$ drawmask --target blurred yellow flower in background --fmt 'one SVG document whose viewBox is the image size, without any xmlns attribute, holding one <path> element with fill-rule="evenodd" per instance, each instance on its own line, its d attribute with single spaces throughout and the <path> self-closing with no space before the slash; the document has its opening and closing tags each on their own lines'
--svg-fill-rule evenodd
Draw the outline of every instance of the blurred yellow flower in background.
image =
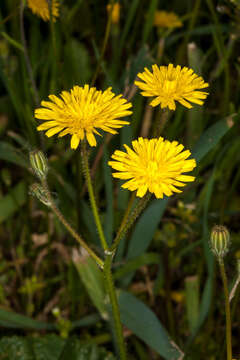
<svg viewBox="0 0 240 360">
<path fill-rule="evenodd" d="M 141 95 L 148 97 L 156 96 L 149 105 L 154 106 L 160 105 L 162 109 L 167 107 L 171 110 L 175 110 L 176 106 L 175 101 L 177 101 L 187 108 L 192 108 L 192 106 L 189 102 L 196 103 L 194 104 L 202 105 L 208 94 L 207 92 L 197 91 L 197 89 L 207 88 L 209 84 L 204 82 L 203 78 L 195 74 L 193 70 L 186 67 L 181 68 L 178 64 L 175 68 L 172 63 L 167 66 L 162 66 L 152 65 L 153 74 L 146 67 L 144 72 L 137 75 L 142 81 L 135 81 L 135 84 L 142 90 Z"/>
<path fill-rule="evenodd" d="M 173 12 L 160 11 L 156 11 L 154 17 L 154 25 L 158 27 L 169 28 L 181 27 L 184 25 L 178 16 L 178 15 Z"/>
<path fill-rule="evenodd" d="M 49 4 L 47 0 L 27 0 L 28 7 L 30 8 L 33 13 L 40 17 L 45 21 L 49 21 L 51 16 L 50 15 L 49 8 Z M 57 0 L 53 0 L 51 1 L 52 5 L 52 17 L 54 22 L 56 21 L 56 17 L 60 16 L 59 15 L 59 3 Z"/>
<path fill-rule="evenodd" d="M 119 22 L 120 16 L 120 11 L 121 5 L 117 2 L 112 5 L 113 4 L 108 4 L 107 7 L 108 14 L 110 14 L 111 13 L 111 9 L 112 9 L 112 23 L 117 24 Z M 113 5 L 113 10 L 112 8 Z"/>
<path fill-rule="evenodd" d="M 54 95 L 49 95 L 50 101 L 42 101 L 41 104 L 42 107 L 35 110 L 35 118 L 46 121 L 37 127 L 37 130 L 47 130 L 46 135 L 50 137 L 58 133 L 60 137 L 71 134 L 71 148 L 76 149 L 85 136 L 90 146 L 96 146 L 95 134 L 100 135 L 97 128 L 112 134 L 118 133 L 115 129 L 120 128 L 130 122 L 117 119 L 133 114 L 129 109 L 133 105 L 120 95 L 116 96 L 109 88 L 103 92 L 98 90 L 94 87 L 90 87 L 86 84 L 84 87 L 74 86 L 70 92 L 64 91 L 60 94 L 61 98 Z"/>
<path fill-rule="evenodd" d="M 133 151 L 126 145 L 124 145 L 126 152 L 116 150 L 112 156 L 113 161 L 107 162 L 111 167 L 119 172 L 113 173 L 113 177 L 128 181 L 121 186 L 132 191 L 137 190 L 137 196 L 143 197 L 147 191 L 155 194 L 156 198 L 163 198 L 164 195 L 169 196 L 175 192 L 178 193 L 183 192 L 175 186 L 181 187 L 185 186 L 184 182 L 190 182 L 194 181 L 195 177 L 182 174 L 193 170 L 196 166 L 196 161 L 193 159 L 186 160 L 191 154 L 189 150 L 182 151 L 185 147 L 176 141 L 171 142 L 162 138 L 154 139 L 144 139 L 141 137 L 132 142 Z"/>
</svg>

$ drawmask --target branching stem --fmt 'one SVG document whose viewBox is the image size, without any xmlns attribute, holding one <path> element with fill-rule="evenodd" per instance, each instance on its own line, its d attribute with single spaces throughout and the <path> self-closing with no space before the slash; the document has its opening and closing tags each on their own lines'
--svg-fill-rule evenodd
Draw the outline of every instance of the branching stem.
<svg viewBox="0 0 240 360">
<path fill-rule="evenodd" d="M 104 264 L 103 262 L 95 253 L 85 242 L 80 236 L 72 227 L 67 221 L 55 204 L 48 187 L 47 181 L 46 180 L 42 180 L 42 185 L 46 193 L 50 206 L 50 207 L 60 221 L 75 239 L 89 254 L 96 262 L 102 270 Z"/>
</svg>

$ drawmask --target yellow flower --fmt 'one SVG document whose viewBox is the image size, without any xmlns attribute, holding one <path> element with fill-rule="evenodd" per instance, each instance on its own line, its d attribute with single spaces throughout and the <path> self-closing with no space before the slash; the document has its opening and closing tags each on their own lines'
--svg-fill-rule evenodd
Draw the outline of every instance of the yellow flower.
<svg viewBox="0 0 240 360">
<path fill-rule="evenodd" d="M 208 94 L 207 92 L 197 91 L 197 89 L 205 88 L 209 86 L 202 78 L 195 74 L 193 70 L 186 67 L 181 68 L 178 64 L 175 68 L 172 63 L 167 66 L 162 66 L 152 65 L 153 74 L 146 67 L 144 72 L 137 75 L 139 79 L 144 81 L 135 81 L 135 84 L 142 90 L 141 95 L 149 97 L 156 96 L 156 98 L 149 104 L 154 107 L 160 104 L 161 108 L 169 107 L 170 110 L 176 110 L 175 100 L 188 108 L 193 108 L 189 101 L 200 105 L 204 104 L 202 100 L 206 98 Z"/>
<path fill-rule="evenodd" d="M 182 174 L 194 169 L 197 162 L 193 159 L 186 160 L 191 154 L 189 150 L 182 151 L 185 147 L 176 141 L 171 142 L 162 138 L 148 139 L 141 137 L 132 142 L 133 151 L 126 145 L 124 145 L 126 152 L 116 150 L 112 156 L 113 161 L 108 162 L 109 165 L 119 172 L 113 173 L 113 177 L 128 181 L 121 186 L 132 191 L 137 190 L 137 196 L 143 197 L 147 191 L 155 194 L 156 198 L 163 198 L 163 195 L 170 196 L 175 192 L 178 193 L 183 192 L 175 186 L 181 187 L 185 186 L 184 182 L 189 182 L 194 181 L 195 177 Z"/>
<path fill-rule="evenodd" d="M 76 149 L 81 141 L 86 137 L 88 142 L 91 146 L 96 146 L 95 134 L 100 135 L 96 128 L 101 129 L 112 134 L 118 133 L 115 129 L 120 128 L 129 122 L 117 119 L 131 114 L 132 111 L 127 110 L 133 106 L 121 95 L 115 96 L 110 87 L 103 92 L 96 90 L 96 88 L 85 85 L 84 87 L 74 86 L 70 92 L 64 91 L 60 94 L 61 98 L 54 95 L 48 95 L 51 101 L 41 101 L 42 108 L 35 109 L 35 118 L 43 120 L 49 120 L 38 126 L 37 130 L 47 130 L 46 135 L 49 137 L 59 133 L 59 138 L 68 134 L 72 135 L 71 140 L 71 148 Z"/>
<path fill-rule="evenodd" d="M 156 11 L 154 17 L 154 25 L 158 27 L 168 28 L 172 28 L 179 27 L 183 26 L 183 25 L 177 14 L 176 14 L 173 12 L 160 11 Z"/>
<path fill-rule="evenodd" d="M 120 7 L 121 7 L 119 3 L 117 2 L 112 5 L 113 4 L 108 4 L 107 6 L 107 10 L 110 15 L 111 12 L 111 8 L 112 10 L 112 23 L 117 24 L 119 22 L 120 16 Z M 113 5 L 113 10 L 112 8 Z"/>
<path fill-rule="evenodd" d="M 28 6 L 32 11 L 35 14 L 40 17 L 45 21 L 49 21 L 50 19 L 49 5 L 47 0 L 27 0 Z M 59 4 L 58 0 L 52 0 L 52 15 L 54 23 L 59 15 Z"/>
</svg>

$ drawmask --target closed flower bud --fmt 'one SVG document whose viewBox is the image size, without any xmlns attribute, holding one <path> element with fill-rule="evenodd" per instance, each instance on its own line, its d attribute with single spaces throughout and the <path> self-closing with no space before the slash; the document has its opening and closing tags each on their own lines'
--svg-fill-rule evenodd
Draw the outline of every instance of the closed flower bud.
<svg viewBox="0 0 240 360">
<path fill-rule="evenodd" d="M 56 308 L 53 308 L 52 313 L 56 318 L 60 317 L 60 311 L 58 307 L 54 307 Z"/>
<path fill-rule="evenodd" d="M 111 13 L 112 18 L 112 22 L 113 24 L 117 24 L 119 22 L 120 16 L 120 7 L 121 7 L 119 3 L 117 2 L 113 4 L 108 4 L 107 6 L 107 10 L 109 14 Z"/>
<path fill-rule="evenodd" d="M 30 195 L 36 196 L 38 199 L 40 201 L 47 206 L 50 206 L 51 204 L 51 203 L 48 198 L 46 191 L 39 183 L 35 183 L 31 185 L 29 191 Z"/>
<path fill-rule="evenodd" d="M 42 151 L 38 150 L 36 150 L 31 152 L 30 153 L 30 162 L 33 169 L 37 176 L 42 180 L 46 179 L 46 178 L 48 171 L 48 162 L 45 156 Z"/>
<path fill-rule="evenodd" d="M 217 225 L 213 227 L 211 234 L 210 241 L 210 245 L 213 252 L 213 253 L 217 256 L 218 260 L 222 260 L 222 259 L 229 250 L 230 242 L 230 235 L 226 227 L 221 225 Z"/>
</svg>

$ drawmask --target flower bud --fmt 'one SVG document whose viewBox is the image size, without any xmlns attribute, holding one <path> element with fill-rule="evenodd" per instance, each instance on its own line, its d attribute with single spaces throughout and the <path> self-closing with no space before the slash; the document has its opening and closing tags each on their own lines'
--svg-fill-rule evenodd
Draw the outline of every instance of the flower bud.
<svg viewBox="0 0 240 360">
<path fill-rule="evenodd" d="M 230 235 L 226 227 L 224 226 L 219 225 L 215 225 L 212 230 L 210 240 L 210 246 L 214 254 L 217 256 L 218 260 L 222 260 L 222 259 L 229 250 L 230 242 Z"/>
<path fill-rule="evenodd" d="M 60 311 L 58 307 L 54 307 L 52 311 L 52 314 L 57 318 L 61 317 L 60 316 Z"/>
<path fill-rule="evenodd" d="M 42 151 L 38 150 L 36 150 L 31 152 L 30 153 L 30 162 L 33 169 L 37 176 L 42 180 L 46 179 L 46 178 L 48 171 L 48 162 L 45 156 Z"/>
<path fill-rule="evenodd" d="M 112 19 L 112 23 L 115 24 L 119 23 L 120 15 L 120 9 L 121 5 L 117 2 L 113 4 L 108 3 L 110 4 L 107 5 L 107 10 L 110 15 L 111 13 Z"/>
<path fill-rule="evenodd" d="M 51 204 L 51 203 L 48 198 L 46 190 L 38 183 L 35 183 L 30 186 L 29 191 L 30 194 L 37 197 L 41 202 L 47 206 L 50 206 Z"/>
</svg>

